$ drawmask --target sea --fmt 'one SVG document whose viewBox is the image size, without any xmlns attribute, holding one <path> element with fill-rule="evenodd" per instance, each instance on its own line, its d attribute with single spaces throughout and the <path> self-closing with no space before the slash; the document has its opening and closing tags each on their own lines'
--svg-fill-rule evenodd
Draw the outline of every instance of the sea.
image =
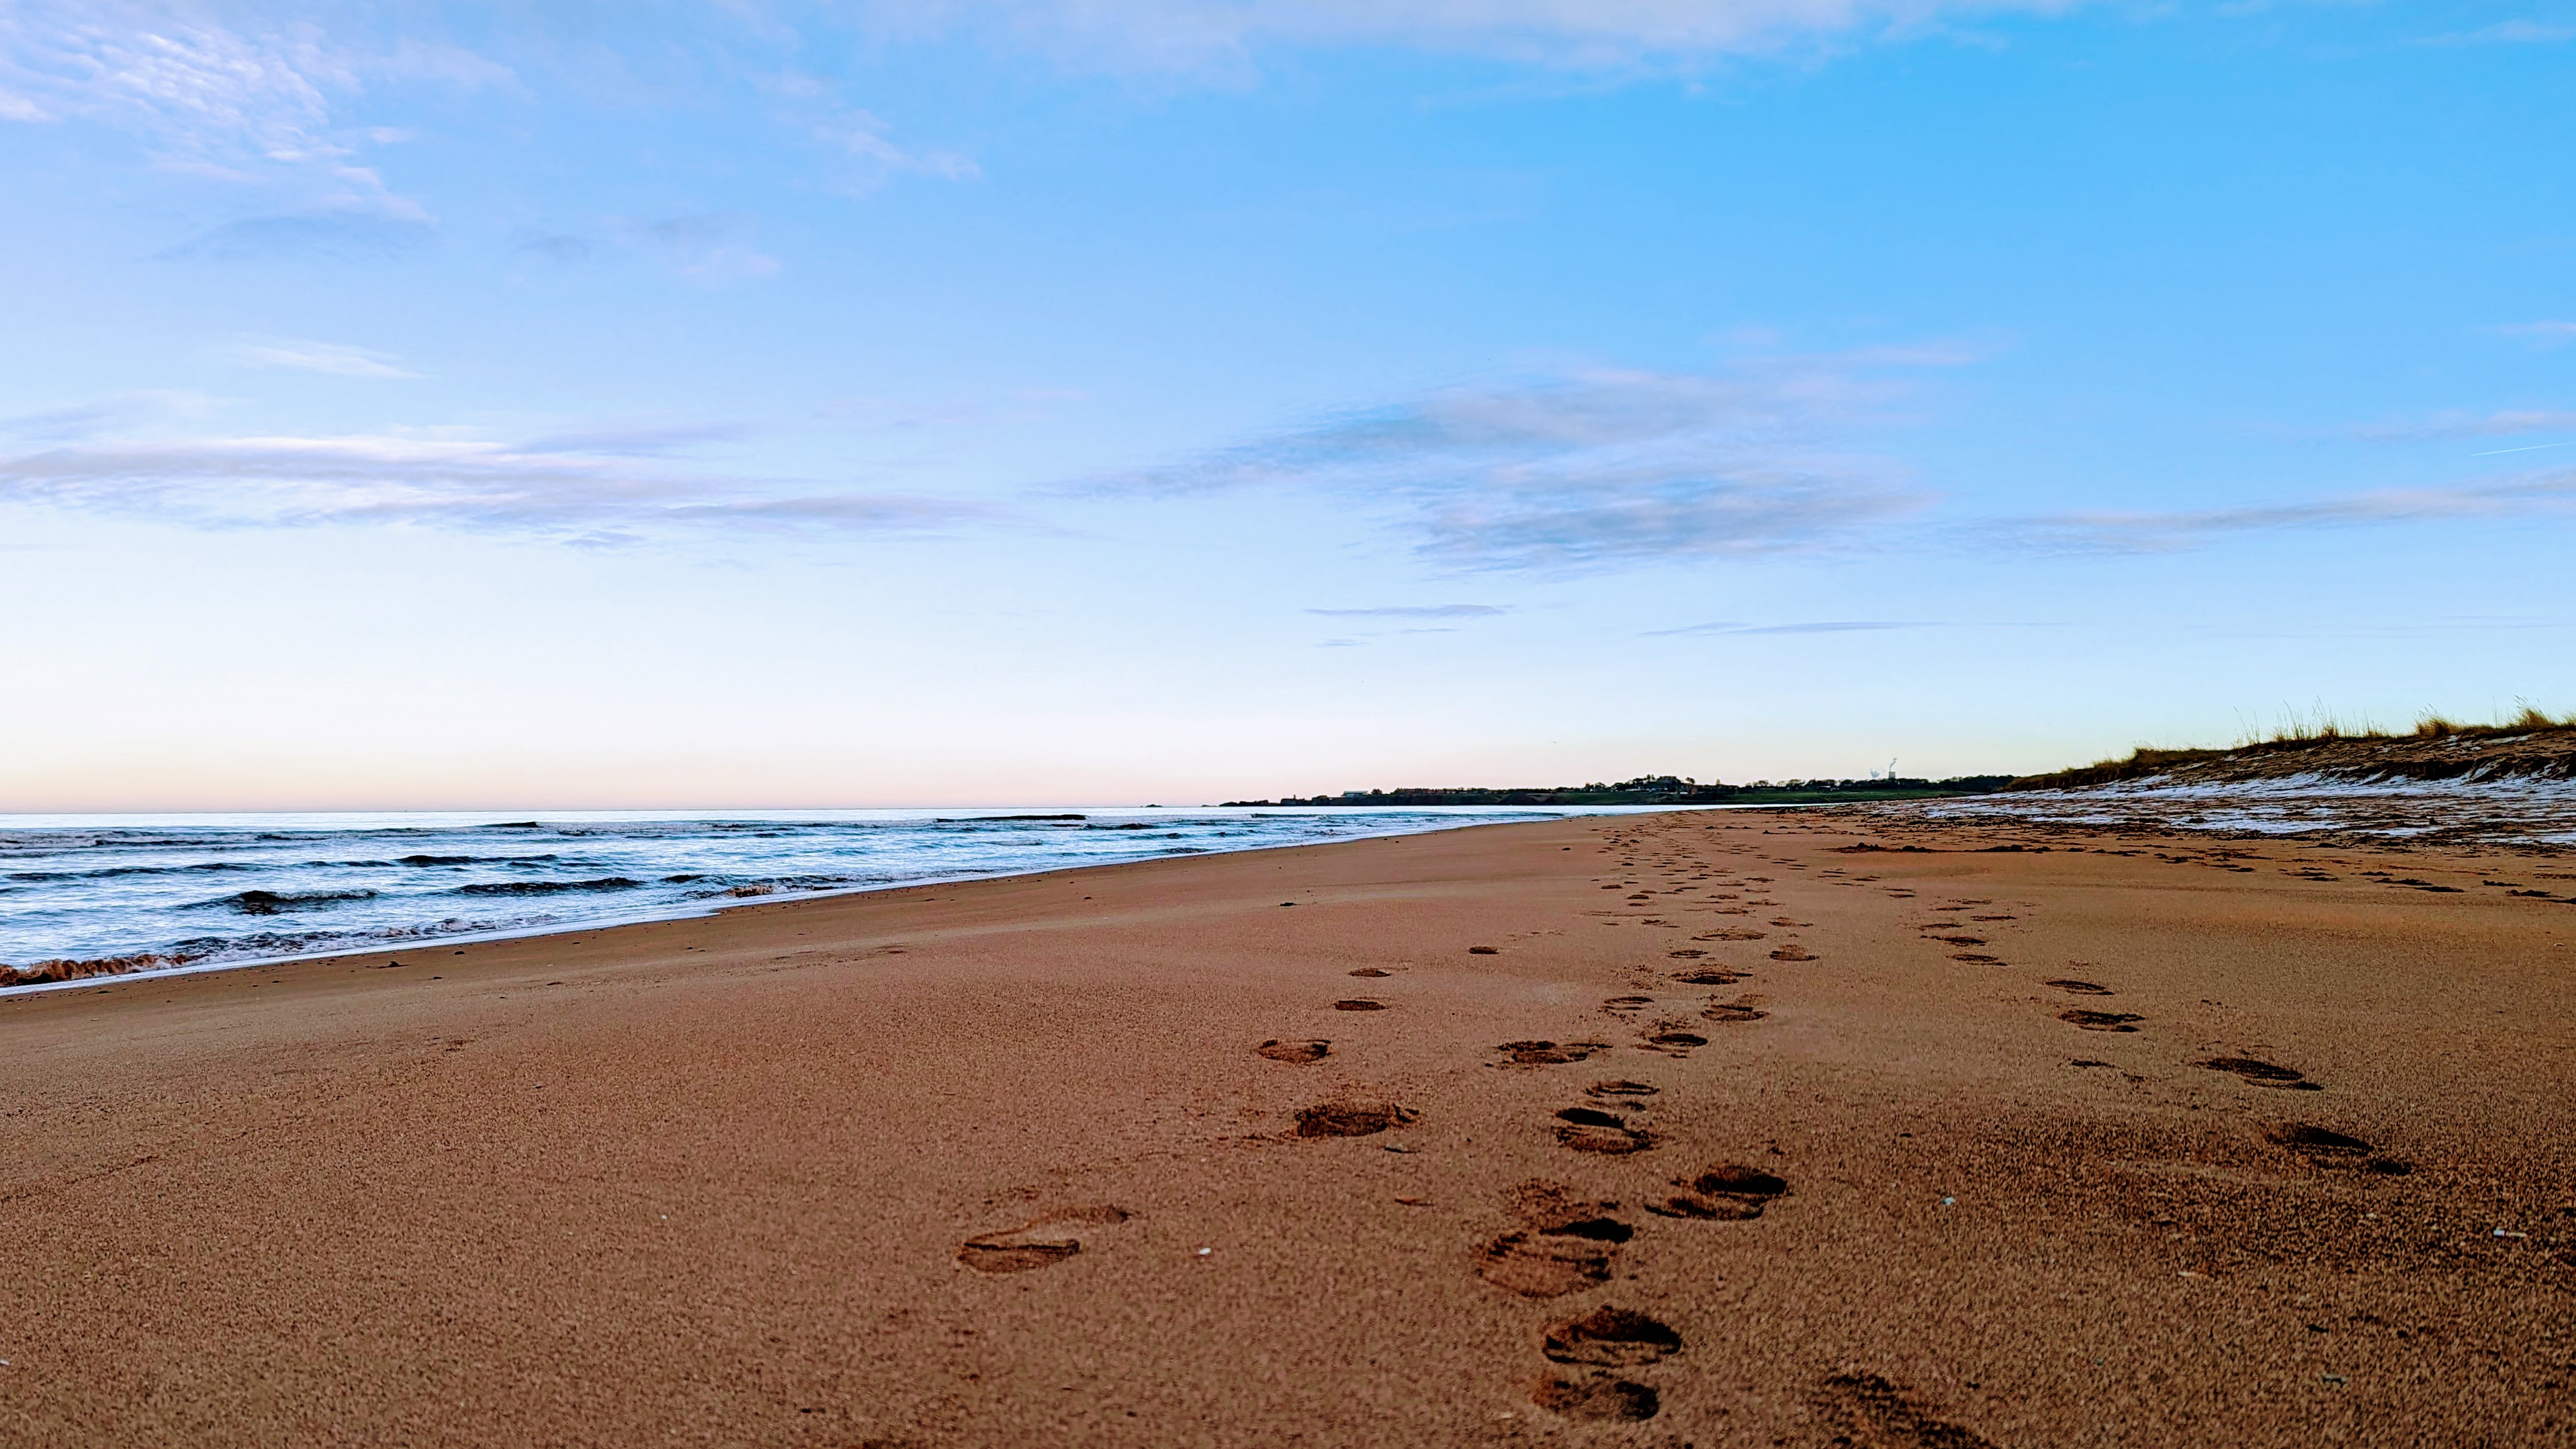
<svg viewBox="0 0 2576 1449">
<path fill-rule="evenodd" d="M 1035 807 L 1029 809 L 314 813 L 121 815 L 0 815 L 0 990 L 36 990 L 106 977 L 213 969 L 430 942 L 488 939 L 704 913 L 745 903 L 1208 853 L 1259 849 L 1573 815 L 1629 813 L 1624 809 Z"/>
</svg>

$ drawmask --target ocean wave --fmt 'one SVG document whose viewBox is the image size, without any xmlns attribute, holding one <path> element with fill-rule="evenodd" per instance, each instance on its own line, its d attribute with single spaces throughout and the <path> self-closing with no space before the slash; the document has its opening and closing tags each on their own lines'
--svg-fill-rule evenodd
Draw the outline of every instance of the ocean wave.
<svg viewBox="0 0 2576 1449">
<path fill-rule="evenodd" d="M 608 891 L 632 889 L 641 886 L 644 882 L 624 877 L 609 877 L 586 881 L 480 882 L 454 888 L 451 894 L 475 896 L 533 896 L 592 891 Z"/>
<path fill-rule="evenodd" d="M 377 898 L 378 892 L 368 889 L 283 893 L 260 889 L 252 889 L 200 904 L 202 908 L 228 908 L 250 915 L 267 915 L 290 911 L 328 908 L 333 905 Z"/>
<path fill-rule="evenodd" d="M 237 863 L 216 861 L 179 865 L 153 866 L 122 866 L 85 870 L 11 872 L 5 878 L 13 881 L 32 882 L 116 878 L 251 870 L 257 868 Z"/>
<path fill-rule="evenodd" d="M 148 952 L 122 956 L 87 959 L 58 958 L 19 966 L 0 965 L 0 986 L 50 984 L 183 966 L 203 958 L 175 952 Z"/>
</svg>

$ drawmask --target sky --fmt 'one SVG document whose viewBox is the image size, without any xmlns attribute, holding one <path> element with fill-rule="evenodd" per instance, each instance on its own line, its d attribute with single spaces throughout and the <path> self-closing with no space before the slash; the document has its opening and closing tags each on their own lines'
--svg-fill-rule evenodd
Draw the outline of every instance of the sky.
<svg viewBox="0 0 2576 1449">
<path fill-rule="evenodd" d="M 2576 5 L 2041 0 L 699 0 L 306 4 L 0 3 L 0 811 L 1192 803 L 1378 787 L 2025 772 L 2331 717 L 2352 726 L 2576 708 Z"/>
</svg>

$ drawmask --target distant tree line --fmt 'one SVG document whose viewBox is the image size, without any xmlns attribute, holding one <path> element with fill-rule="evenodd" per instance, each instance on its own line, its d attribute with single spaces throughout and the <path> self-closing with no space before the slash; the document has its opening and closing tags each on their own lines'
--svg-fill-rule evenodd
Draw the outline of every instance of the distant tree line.
<svg viewBox="0 0 2576 1449">
<path fill-rule="evenodd" d="M 1798 803 L 1914 798 L 1987 793 L 2002 788 L 2014 778 L 2007 775 L 1975 775 L 1936 780 L 1908 777 L 1758 781 L 1738 786 L 1665 774 L 1617 782 L 1551 787 L 1407 787 L 1344 792 L 1335 795 L 1224 802 L 1230 806 L 1643 805 Z"/>
</svg>

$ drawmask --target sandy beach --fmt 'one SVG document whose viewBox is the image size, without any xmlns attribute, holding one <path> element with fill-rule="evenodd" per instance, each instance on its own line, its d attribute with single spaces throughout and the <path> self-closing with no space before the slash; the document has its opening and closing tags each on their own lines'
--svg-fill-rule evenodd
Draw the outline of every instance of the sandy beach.
<svg viewBox="0 0 2576 1449">
<path fill-rule="evenodd" d="M 2568 1124 L 2576 993 L 2576 861 L 2566 856 L 1940 826 L 1891 810 L 1863 816 L 1724 812 L 1574 819 L 748 907 L 712 918 L 143 981 L 0 999 L 0 1439 L 13 1444 L 942 1445 L 2532 1445 L 2576 1442 L 2576 1155 Z"/>
</svg>

